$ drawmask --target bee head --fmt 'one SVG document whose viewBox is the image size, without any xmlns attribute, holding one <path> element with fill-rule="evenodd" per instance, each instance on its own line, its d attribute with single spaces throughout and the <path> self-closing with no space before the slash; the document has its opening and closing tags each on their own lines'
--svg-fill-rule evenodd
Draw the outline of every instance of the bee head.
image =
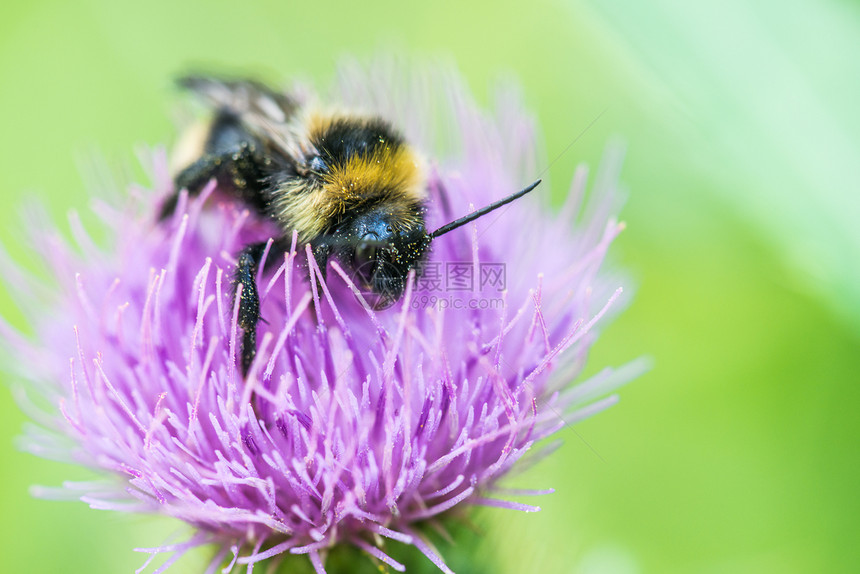
<svg viewBox="0 0 860 574">
<path fill-rule="evenodd" d="M 409 271 L 418 265 L 425 255 L 430 239 L 424 228 L 423 218 L 404 214 L 384 205 L 361 214 L 351 221 L 345 235 L 349 239 L 338 249 L 338 258 L 353 269 L 356 285 L 369 291 L 375 308 L 380 309 L 388 307 L 400 298 L 406 286 L 406 281 Z"/>
<path fill-rule="evenodd" d="M 425 229 L 422 203 L 383 202 L 372 208 L 360 210 L 360 214 L 351 219 L 337 234 L 346 239 L 338 243 L 338 257 L 353 269 L 356 284 L 368 290 L 364 295 L 373 295 L 375 309 L 384 309 L 398 300 L 404 292 L 409 271 L 419 266 L 425 255 L 428 247 L 434 239 L 481 217 L 525 195 L 534 189 L 541 181 L 537 180 L 526 188 L 449 223 L 429 233 Z"/>
</svg>

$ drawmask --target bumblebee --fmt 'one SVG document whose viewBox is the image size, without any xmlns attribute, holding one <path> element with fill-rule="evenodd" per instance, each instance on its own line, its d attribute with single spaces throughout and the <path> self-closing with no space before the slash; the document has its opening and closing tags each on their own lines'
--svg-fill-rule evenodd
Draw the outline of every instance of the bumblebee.
<svg viewBox="0 0 860 574">
<path fill-rule="evenodd" d="M 404 291 L 408 273 L 422 261 L 432 240 L 530 192 L 539 182 L 429 233 L 425 226 L 427 195 L 424 158 L 388 123 L 380 117 L 355 115 L 301 106 L 297 99 L 252 80 L 223 79 L 205 76 L 180 77 L 178 84 L 200 98 L 213 112 L 194 159 L 175 175 L 175 192 L 161 207 L 160 220 L 174 213 L 181 189 L 195 196 L 211 179 L 262 217 L 272 219 L 283 234 L 273 242 L 269 257 L 288 250 L 295 231 L 301 244 L 309 244 L 324 280 L 327 262 L 332 256 L 353 272 L 358 285 L 376 296 L 375 307 L 383 308 L 398 300 Z M 248 245 L 238 255 L 233 281 L 234 294 L 241 284 L 238 321 L 243 333 L 241 367 L 246 375 L 256 353 L 256 328 L 260 318 L 260 303 L 255 278 L 267 241 Z"/>
</svg>

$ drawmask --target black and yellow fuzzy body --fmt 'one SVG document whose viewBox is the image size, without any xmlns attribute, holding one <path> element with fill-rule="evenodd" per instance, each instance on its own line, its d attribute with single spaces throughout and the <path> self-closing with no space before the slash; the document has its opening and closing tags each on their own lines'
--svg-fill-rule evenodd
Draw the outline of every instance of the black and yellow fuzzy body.
<svg viewBox="0 0 860 574">
<path fill-rule="evenodd" d="M 273 243 L 276 252 L 288 249 L 294 231 L 302 244 L 311 244 L 317 264 L 324 275 L 328 259 L 335 256 L 352 273 L 359 286 L 377 295 L 376 306 L 388 306 L 402 295 L 408 273 L 423 259 L 431 240 L 424 221 L 426 193 L 425 169 L 422 158 L 384 119 L 302 107 L 293 98 L 250 80 L 225 80 L 200 76 L 183 77 L 178 84 L 193 92 L 212 108 L 212 118 L 199 140 L 197 149 L 175 178 L 177 193 L 162 205 L 161 219 L 175 211 L 179 189 L 196 195 L 214 177 L 222 190 L 226 190 L 263 217 L 272 219 L 284 234 Z M 243 330 L 242 370 L 246 374 L 256 354 L 256 327 L 260 317 L 257 290 L 254 278 L 266 244 L 253 244 L 240 251 L 233 281 L 234 289 L 241 287 L 238 322 Z M 276 253 L 270 253 L 269 260 L 277 260 Z"/>
<path fill-rule="evenodd" d="M 379 296 L 376 305 L 381 307 L 397 300 L 404 290 L 407 274 L 423 256 L 429 243 L 424 220 L 426 194 L 423 161 L 391 126 L 381 119 L 312 112 L 300 120 L 307 136 L 307 147 L 311 153 L 298 177 L 275 177 L 276 184 L 267 193 L 268 215 L 277 221 L 281 229 L 298 231 L 299 241 L 312 244 L 319 268 L 324 271 L 326 261 L 332 255 L 353 270 L 357 282 Z"/>
<path fill-rule="evenodd" d="M 378 117 L 304 107 L 292 97 L 251 80 L 227 80 L 201 76 L 182 77 L 178 83 L 201 98 L 212 110 L 212 119 L 203 130 L 188 132 L 196 138 L 175 180 L 177 192 L 161 206 L 161 220 L 175 211 L 180 189 L 196 195 L 212 179 L 262 217 L 272 220 L 283 233 L 274 242 L 268 261 L 276 261 L 289 248 L 294 232 L 302 244 L 310 245 L 324 279 L 328 260 L 334 256 L 351 272 L 357 285 L 373 295 L 375 308 L 385 308 L 402 297 L 409 272 L 419 266 L 432 240 L 528 194 L 540 181 L 428 233 L 425 224 L 426 183 L 424 161 L 390 124 Z M 256 355 L 256 328 L 260 318 L 260 304 L 255 278 L 267 242 L 248 245 L 238 255 L 233 282 L 234 294 L 240 290 L 238 317 L 243 334 L 241 367 L 246 375 Z"/>
</svg>

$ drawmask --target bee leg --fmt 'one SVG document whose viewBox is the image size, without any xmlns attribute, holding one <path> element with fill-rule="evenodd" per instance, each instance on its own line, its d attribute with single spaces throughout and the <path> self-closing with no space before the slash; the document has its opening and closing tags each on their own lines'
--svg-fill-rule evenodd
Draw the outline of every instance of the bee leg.
<svg viewBox="0 0 860 574">
<path fill-rule="evenodd" d="M 163 203 L 159 212 L 158 220 L 162 221 L 172 215 L 176 210 L 180 189 L 186 189 L 190 196 L 197 196 L 207 182 L 216 177 L 221 168 L 222 160 L 218 156 L 205 155 L 181 171 L 175 178 L 175 192 Z"/>
<path fill-rule="evenodd" d="M 260 242 L 248 246 L 239 253 L 237 267 L 233 279 L 234 302 L 236 292 L 241 284 L 241 292 L 238 309 L 238 325 L 243 331 L 241 354 L 241 365 L 243 377 L 247 374 L 257 352 L 256 334 L 257 324 L 260 319 L 260 303 L 256 280 L 257 269 L 265 249 L 267 242 Z"/>
<path fill-rule="evenodd" d="M 265 168 L 271 161 L 259 155 L 257 146 L 253 142 L 243 141 L 231 148 L 215 153 L 208 153 L 181 171 L 175 178 L 177 192 L 165 201 L 159 213 L 159 221 L 168 217 L 175 211 L 179 196 L 178 190 L 187 189 L 190 196 L 196 196 L 211 179 L 215 178 L 223 189 L 228 190 L 238 198 L 261 213 L 265 212 L 265 201 L 262 192 L 265 186 L 262 180 L 266 177 Z"/>
</svg>

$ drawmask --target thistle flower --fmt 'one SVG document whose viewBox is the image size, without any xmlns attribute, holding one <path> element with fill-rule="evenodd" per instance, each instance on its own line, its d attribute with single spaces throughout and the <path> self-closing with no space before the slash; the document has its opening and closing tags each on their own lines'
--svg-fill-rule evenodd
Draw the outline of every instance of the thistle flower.
<svg viewBox="0 0 860 574">
<path fill-rule="evenodd" d="M 158 201 L 173 192 L 163 152 L 154 153 L 151 168 L 155 188 L 117 209 L 97 203 L 111 247 L 97 248 L 80 225 L 73 225 L 76 247 L 54 236 L 40 248 L 60 286 L 33 318 L 35 336 L 25 337 L 3 327 L 29 396 L 40 395 L 50 407 L 41 410 L 24 401 L 42 427 L 25 437 L 26 448 L 37 455 L 67 460 L 108 473 L 105 483 L 67 484 L 62 491 L 101 509 L 168 514 L 194 526 L 195 534 L 184 543 L 144 551 L 174 553 L 159 572 L 190 548 L 209 543 L 220 547 L 209 568 L 253 564 L 286 554 L 307 554 L 316 571 L 323 572 L 326 551 L 335 544 L 353 545 L 399 571 L 404 567 L 384 551 L 384 538 L 415 546 L 443 571 L 450 571 L 421 528 L 455 507 L 486 505 L 530 511 L 538 508 L 493 496 L 498 482 L 538 441 L 612 403 L 611 386 L 634 376 L 636 367 L 604 372 L 577 386 L 567 386 L 581 370 L 599 322 L 621 291 L 612 277 L 599 271 L 608 246 L 622 227 L 611 218 L 616 206 L 616 164 L 610 161 L 580 214 L 586 179 L 584 168 L 576 173 L 570 197 L 558 216 L 552 216 L 535 196 L 437 239 L 420 275 L 411 274 L 405 296 L 391 309 L 374 312 L 344 269 L 332 261 L 325 283 L 304 246 L 297 245 L 259 277 L 262 317 L 257 358 L 246 378 L 237 365 L 237 309 L 228 284 L 235 254 L 247 244 L 277 232 L 235 202 L 213 199 L 214 183 L 198 198 L 182 200 L 172 220 L 154 224 Z M 455 75 L 435 69 L 407 76 L 396 66 L 379 65 L 370 70 L 347 64 L 332 99 L 386 117 L 437 162 L 432 169 L 428 223 L 431 228 L 518 189 L 535 175 L 538 160 L 533 125 L 511 92 L 504 92 L 492 116 L 478 110 Z"/>
</svg>

